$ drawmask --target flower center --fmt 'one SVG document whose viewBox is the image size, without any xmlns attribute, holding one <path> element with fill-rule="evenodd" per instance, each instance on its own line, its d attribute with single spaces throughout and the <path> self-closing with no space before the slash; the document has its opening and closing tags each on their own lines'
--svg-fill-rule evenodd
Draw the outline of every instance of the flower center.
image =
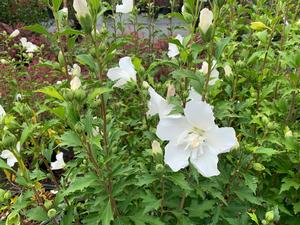
<svg viewBox="0 0 300 225">
<path fill-rule="evenodd" d="M 198 148 L 205 140 L 206 139 L 204 135 L 204 130 L 197 128 L 194 127 L 187 135 L 186 138 L 188 139 L 186 139 L 188 143 L 188 147 L 191 147 L 193 149 Z"/>
</svg>

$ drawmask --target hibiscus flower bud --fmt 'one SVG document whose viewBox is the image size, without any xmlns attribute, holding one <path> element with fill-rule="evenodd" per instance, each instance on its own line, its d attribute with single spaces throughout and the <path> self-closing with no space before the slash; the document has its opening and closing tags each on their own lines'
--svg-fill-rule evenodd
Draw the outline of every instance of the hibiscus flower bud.
<svg viewBox="0 0 300 225">
<path fill-rule="evenodd" d="M 164 168 L 164 165 L 160 164 L 157 164 L 155 168 L 158 173 L 159 173 L 163 172 Z"/>
<path fill-rule="evenodd" d="M 71 90 L 74 90 L 72 91 L 77 90 L 81 87 L 81 82 L 78 76 L 76 76 L 71 80 L 70 85 Z"/>
<path fill-rule="evenodd" d="M 229 76 L 232 75 L 232 68 L 228 65 L 226 65 L 224 66 L 225 76 Z"/>
<path fill-rule="evenodd" d="M 273 210 L 266 212 L 265 217 L 266 221 L 270 222 L 271 221 L 274 219 L 274 214 Z"/>
<path fill-rule="evenodd" d="M 88 5 L 86 0 L 74 0 L 73 5 L 73 7 L 76 12 L 78 17 L 84 17 L 89 14 L 89 10 Z"/>
<path fill-rule="evenodd" d="M 162 150 L 160 146 L 160 143 L 158 141 L 154 140 L 152 143 L 152 154 L 155 155 L 161 155 L 162 154 Z"/>
<path fill-rule="evenodd" d="M 263 23 L 261 22 L 251 22 L 251 26 L 250 24 L 251 29 L 258 31 L 259 31 L 267 29 L 271 29 Z"/>
<path fill-rule="evenodd" d="M 176 92 L 175 87 L 173 84 L 169 84 L 168 87 L 167 93 L 167 97 L 171 97 L 175 96 Z"/>
<path fill-rule="evenodd" d="M 200 20 L 199 24 L 200 28 L 203 33 L 206 33 L 212 24 L 213 18 L 213 12 L 208 9 L 209 8 L 205 8 L 201 10 L 200 15 Z"/>
<path fill-rule="evenodd" d="M 54 209 L 50 209 L 47 214 L 49 218 L 52 218 L 56 216 L 57 211 Z"/>
<path fill-rule="evenodd" d="M 261 172 L 261 171 L 265 170 L 265 167 L 260 163 L 253 163 L 253 166 L 254 170 Z"/>
<path fill-rule="evenodd" d="M 12 38 L 13 38 L 17 37 L 20 33 L 21 32 L 17 29 L 15 30 L 11 33 L 9 37 Z"/>
</svg>

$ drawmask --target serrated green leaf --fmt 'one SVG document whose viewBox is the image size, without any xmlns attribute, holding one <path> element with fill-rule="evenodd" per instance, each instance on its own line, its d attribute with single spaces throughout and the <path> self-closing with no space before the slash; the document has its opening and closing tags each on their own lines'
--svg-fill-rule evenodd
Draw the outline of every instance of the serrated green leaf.
<svg viewBox="0 0 300 225">
<path fill-rule="evenodd" d="M 9 166 L 8 166 L 6 162 L 1 159 L 0 160 L 0 168 L 3 169 L 9 170 L 14 172 L 14 170 Z"/>
<path fill-rule="evenodd" d="M 111 206 L 111 204 L 110 200 L 109 200 L 103 212 L 101 217 L 103 225 L 110 225 L 110 222 L 114 220 L 113 213 Z"/>
<path fill-rule="evenodd" d="M 97 180 L 97 178 L 95 174 L 90 173 L 82 177 L 78 177 L 72 182 L 64 193 L 66 195 L 67 195 L 74 192 L 78 191 L 82 191 L 86 188 L 90 186 L 96 182 Z"/>
<path fill-rule="evenodd" d="M 286 177 L 282 179 L 283 184 L 281 185 L 280 192 L 281 194 L 282 192 L 290 190 L 291 187 L 292 189 L 292 187 L 296 189 L 297 190 L 299 189 L 300 185 L 300 183 L 298 181 L 291 178 Z"/>
<path fill-rule="evenodd" d="M 75 132 L 71 131 L 69 131 L 65 132 L 60 138 L 60 142 L 61 140 L 60 146 L 77 147 L 82 145 L 81 141 L 77 134 Z"/>
<path fill-rule="evenodd" d="M 247 213 L 251 219 L 253 221 L 257 224 L 259 225 L 259 222 L 257 217 L 255 213 L 253 213 L 247 212 Z"/>
<path fill-rule="evenodd" d="M 190 191 L 192 190 L 190 186 L 186 180 L 185 181 L 185 177 L 184 174 L 180 173 L 175 173 L 173 174 L 169 177 L 167 178 L 170 180 L 175 184 L 179 186 L 180 187 L 185 190 Z"/>
<path fill-rule="evenodd" d="M 26 216 L 31 220 L 42 222 L 43 221 L 47 221 L 45 220 L 49 219 L 47 215 L 47 211 L 46 213 L 45 210 L 40 206 L 38 206 L 38 207 L 30 209 L 26 212 Z"/>
<path fill-rule="evenodd" d="M 47 95 L 63 101 L 64 99 L 62 95 L 60 95 L 60 94 L 53 86 L 49 86 L 47 87 L 46 87 L 42 89 L 36 90 L 35 92 L 43 93 Z"/>
</svg>

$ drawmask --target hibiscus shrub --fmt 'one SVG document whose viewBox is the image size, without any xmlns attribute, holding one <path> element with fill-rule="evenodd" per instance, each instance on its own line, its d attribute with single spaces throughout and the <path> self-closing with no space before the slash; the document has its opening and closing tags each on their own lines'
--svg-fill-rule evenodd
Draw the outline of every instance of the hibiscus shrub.
<svg viewBox="0 0 300 225">
<path fill-rule="evenodd" d="M 198 0 L 184 1 L 182 12 L 169 14 L 183 21 L 188 34 L 170 36 L 168 48 L 159 55 L 137 49 L 140 42 L 147 41 L 148 51 L 154 46 L 155 29 L 149 25 L 149 39 L 130 38 L 117 32 L 111 34 L 104 23 L 97 28 L 97 20 L 108 10 L 115 11 L 110 4 L 96 0 L 74 0 L 73 7 L 83 30 L 74 30 L 67 24 L 68 10 L 60 8 L 62 0 L 54 0 L 49 2 L 57 25 L 56 33 L 50 33 L 38 24 L 22 28 L 39 33 L 49 39 L 57 53 L 57 59 L 40 59 L 39 63 L 65 78 L 55 84 L 32 90 L 31 96 L 43 95 L 44 101 L 29 102 L 19 98 L 11 104 L 0 105 L 0 164 L 5 180 L 0 190 L 0 224 L 104 224 L 152 224 L 156 225 L 171 224 L 189 225 L 194 224 L 216 224 L 229 225 L 268 224 L 297 225 L 300 219 L 299 174 L 299 103 L 300 68 L 299 33 L 298 8 L 295 1 L 258 1 L 242 4 L 237 1 L 212 1 L 208 4 Z M 132 0 L 124 0 L 116 6 L 116 13 L 112 14 L 113 19 L 129 13 L 136 29 L 136 11 Z M 22 39 L 20 43 L 22 52 L 38 55 L 40 48 L 28 40 Z M 16 38 L 19 32 L 15 31 L 8 39 Z M 122 22 L 116 28 L 123 31 Z M 164 67 L 164 75 L 158 74 Z"/>
</svg>

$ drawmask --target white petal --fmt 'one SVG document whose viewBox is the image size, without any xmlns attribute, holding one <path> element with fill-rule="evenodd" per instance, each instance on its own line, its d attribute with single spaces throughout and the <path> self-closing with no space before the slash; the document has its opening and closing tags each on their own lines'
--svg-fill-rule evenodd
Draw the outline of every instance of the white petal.
<svg viewBox="0 0 300 225">
<path fill-rule="evenodd" d="M 17 29 L 13 31 L 10 35 L 11 38 L 13 38 L 17 37 L 20 33 L 21 32 Z"/>
<path fill-rule="evenodd" d="M 81 85 L 81 81 L 80 81 L 79 77 L 75 76 L 71 81 L 70 83 L 71 89 L 71 90 L 75 90 L 79 89 Z"/>
<path fill-rule="evenodd" d="M 73 7 L 76 12 L 78 16 L 87 16 L 85 15 L 89 14 L 89 10 L 88 8 L 87 1 L 85 0 L 74 0 L 73 5 Z"/>
<path fill-rule="evenodd" d="M 20 142 L 17 142 L 16 147 L 16 148 L 19 153 L 21 149 L 21 145 Z"/>
<path fill-rule="evenodd" d="M 217 166 L 218 162 L 218 159 L 217 154 L 207 145 L 204 144 L 200 145 L 198 150 L 193 150 L 190 160 L 199 173 L 205 177 L 218 176 L 220 173 Z"/>
<path fill-rule="evenodd" d="M 187 167 L 189 163 L 188 159 L 189 159 L 191 152 L 192 151 L 188 148 L 186 148 L 186 145 L 177 145 L 172 142 L 170 142 L 170 143 L 166 145 L 165 150 L 164 160 L 167 165 L 175 172 L 178 171 L 183 168 Z"/>
<path fill-rule="evenodd" d="M 192 100 L 187 103 L 185 109 L 184 108 L 185 115 L 188 121 L 194 126 L 199 128 L 203 130 L 206 130 L 210 128 L 215 126 L 214 119 L 213 111 L 211 106 L 205 102 Z"/>
<path fill-rule="evenodd" d="M 179 34 L 178 34 L 175 39 L 177 39 L 182 45 L 183 43 L 183 38 L 184 40 L 183 36 L 182 36 Z"/>
<path fill-rule="evenodd" d="M 216 127 L 208 130 L 207 130 L 205 134 L 207 138 L 206 137 L 207 144 L 216 149 L 217 150 L 217 154 L 222 153 L 224 153 L 230 151 L 238 142 L 236 136 L 235 130 L 233 128 L 229 127 L 225 127 L 221 128 Z"/>
<path fill-rule="evenodd" d="M 2 106 L 1 104 L 0 107 L 0 121 L 4 115 L 5 116 L 6 113 L 3 107 Z"/>
<path fill-rule="evenodd" d="M 63 154 L 62 152 L 56 155 L 56 157 L 57 160 L 56 161 L 51 163 L 51 168 L 52 170 L 56 170 L 63 169 L 65 167 L 65 163 L 63 158 Z"/>
<path fill-rule="evenodd" d="M 147 113 L 147 114 L 152 116 L 158 114 L 159 114 L 160 118 L 162 118 L 168 115 L 172 110 L 174 106 L 175 105 L 170 104 L 162 97 L 151 87 L 149 87 L 148 92 L 149 90 L 150 100 L 148 103 L 148 106 L 149 110 Z"/>
<path fill-rule="evenodd" d="M 201 10 L 200 15 L 200 20 L 199 24 L 200 28 L 202 31 L 202 32 L 206 33 L 209 28 L 212 24 L 213 18 L 213 12 L 208 9 L 209 8 L 205 8 Z"/>
<path fill-rule="evenodd" d="M 183 140 L 183 135 L 188 133 L 187 132 L 192 128 L 184 116 L 170 116 L 162 118 L 161 118 L 157 127 L 156 135 L 162 140 L 170 140 L 168 141 L 175 140 L 173 141 Z"/>
<path fill-rule="evenodd" d="M 208 64 L 205 60 L 202 64 L 202 67 L 200 71 L 206 75 L 208 72 Z"/>
<path fill-rule="evenodd" d="M 194 90 L 194 88 L 191 88 L 189 94 L 189 98 L 187 99 L 194 101 L 198 101 L 202 102 L 202 97 L 199 93 Z"/>
<path fill-rule="evenodd" d="M 17 160 L 14 156 L 13 158 L 8 158 L 7 161 L 8 166 L 13 167 L 16 162 L 17 162 Z"/>
<path fill-rule="evenodd" d="M 168 52 L 168 56 L 169 58 L 173 58 L 177 56 L 178 54 L 179 56 L 179 50 L 176 44 L 170 43 L 169 42 Z"/>
<path fill-rule="evenodd" d="M 211 71 L 209 85 L 214 85 L 215 84 L 218 79 L 219 81 L 219 73 L 217 69 L 216 68 Z"/>
<path fill-rule="evenodd" d="M 122 0 L 122 4 L 120 6 L 119 3 L 116 7 L 116 12 L 119 13 L 130 13 L 133 9 L 133 0 Z"/>
<path fill-rule="evenodd" d="M 14 157 L 13 153 L 11 151 L 7 150 L 3 150 L 0 156 L 1 158 L 6 159 Z"/>
</svg>

